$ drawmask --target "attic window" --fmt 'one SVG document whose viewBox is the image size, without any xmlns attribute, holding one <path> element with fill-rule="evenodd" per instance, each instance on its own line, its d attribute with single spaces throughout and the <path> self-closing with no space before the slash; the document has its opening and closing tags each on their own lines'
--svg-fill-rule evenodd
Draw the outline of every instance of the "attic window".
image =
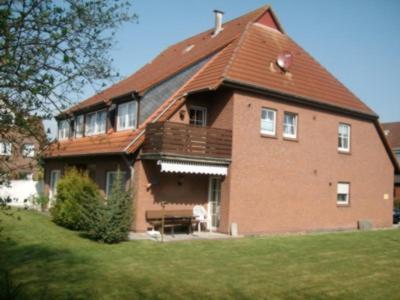
<svg viewBox="0 0 400 300">
<path fill-rule="evenodd" d="M 194 48 L 194 44 L 190 44 L 192 45 L 188 45 L 183 51 L 183 55 L 184 54 L 190 51 Z"/>
</svg>

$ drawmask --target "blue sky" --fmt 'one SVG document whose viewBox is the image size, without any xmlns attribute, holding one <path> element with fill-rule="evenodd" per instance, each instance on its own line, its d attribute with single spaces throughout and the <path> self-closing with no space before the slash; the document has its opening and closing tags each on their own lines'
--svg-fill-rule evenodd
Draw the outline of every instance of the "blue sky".
<svg viewBox="0 0 400 300">
<path fill-rule="evenodd" d="M 132 7 L 139 16 L 139 24 L 125 24 L 119 31 L 116 37 L 117 44 L 110 54 L 114 60 L 114 67 L 124 77 L 129 75 L 151 60 L 164 48 L 181 40 L 212 27 L 214 22 L 213 9 L 219 9 L 225 12 L 224 20 L 232 19 L 266 4 L 271 4 L 285 30 L 289 35 L 380 116 L 381 122 L 400 121 L 400 0 L 332 0 L 328 1 L 314 0 L 272 0 L 268 2 L 260 0 L 173 0 L 166 1 L 156 0 L 135 0 Z M 89 87 L 81 100 L 94 93 Z"/>
</svg>

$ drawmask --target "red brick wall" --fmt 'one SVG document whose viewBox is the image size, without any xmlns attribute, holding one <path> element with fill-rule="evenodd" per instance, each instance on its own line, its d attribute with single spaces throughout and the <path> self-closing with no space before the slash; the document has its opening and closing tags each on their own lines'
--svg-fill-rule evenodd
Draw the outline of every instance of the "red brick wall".
<svg viewBox="0 0 400 300">
<path fill-rule="evenodd" d="M 166 201 L 165 209 L 192 209 L 194 205 L 203 205 L 207 209 L 208 189 L 208 176 L 202 175 L 181 174 L 167 173 L 161 173 L 160 168 L 155 161 L 144 161 L 138 160 L 135 164 L 135 178 L 136 198 L 137 200 L 135 204 L 136 220 L 134 228 L 137 232 L 145 231 L 151 226 L 146 221 L 145 216 L 146 210 L 157 210 L 162 209 L 160 201 Z M 149 183 L 154 183 L 150 188 Z"/>
<path fill-rule="evenodd" d="M 356 228 L 358 219 L 371 219 L 376 227 L 391 226 L 393 178 L 393 168 L 373 123 L 320 111 L 273 101 L 254 95 L 237 92 L 234 96 L 233 115 L 233 152 L 230 170 L 230 196 L 229 223 L 236 222 L 241 234 L 334 229 L 345 228 Z M 277 138 L 268 138 L 260 136 L 260 111 L 262 107 L 277 109 Z M 299 113 L 298 141 L 287 141 L 282 138 L 282 123 L 284 111 Z M 351 124 L 351 154 L 339 154 L 337 150 L 337 133 L 339 121 Z M 349 181 L 351 185 L 350 205 L 346 207 L 338 207 L 336 203 L 337 181 Z M 384 199 L 385 194 L 390 199 Z"/>
</svg>

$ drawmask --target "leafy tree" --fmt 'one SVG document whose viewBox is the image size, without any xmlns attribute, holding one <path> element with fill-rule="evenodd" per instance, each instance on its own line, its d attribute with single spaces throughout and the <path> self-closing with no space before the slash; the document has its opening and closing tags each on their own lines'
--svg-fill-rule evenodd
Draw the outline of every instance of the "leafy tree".
<svg viewBox="0 0 400 300">
<path fill-rule="evenodd" d="M 16 131 L 29 136 L 38 137 L 43 146 L 41 130 L 40 126 L 31 126 L 40 118 L 50 118 L 64 110 L 72 101 L 71 97 L 82 92 L 83 87 L 89 84 L 93 86 L 96 90 L 108 80 L 118 75 L 111 68 L 112 60 L 109 56 L 109 51 L 113 46 L 115 33 L 119 26 L 125 22 L 137 20 L 137 16 L 132 12 L 129 0 L 114 1 L 110 0 L 0 0 L 0 139 L 13 140 Z M 5 173 L 4 162 L 0 166 L 0 176 Z"/>
<path fill-rule="evenodd" d="M 75 167 L 67 170 L 63 178 L 60 179 L 57 186 L 57 192 L 55 204 L 50 210 L 55 223 L 64 227 L 75 230 L 85 230 L 87 227 L 85 216 L 88 207 L 95 207 L 103 201 L 97 186 L 89 177 L 87 173 L 80 172 Z"/>
</svg>

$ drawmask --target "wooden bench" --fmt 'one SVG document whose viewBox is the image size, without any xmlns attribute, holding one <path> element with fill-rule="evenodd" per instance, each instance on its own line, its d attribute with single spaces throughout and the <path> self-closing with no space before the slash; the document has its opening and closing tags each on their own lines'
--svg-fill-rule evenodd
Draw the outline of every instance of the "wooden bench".
<svg viewBox="0 0 400 300">
<path fill-rule="evenodd" d="M 163 215 L 164 217 L 164 228 L 171 228 L 171 233 L 174 234 L 174 228 L 184 226 L 188 228 L 188 234 L 192 233 L 192 228 L 193 224 L 196 224 L 196 219 L 193 215 L 192 210 L 150 210 L 146 212 L 146 219 L 148 223 L 150 223 L 153 227 L 161 227 L 162 223 Z"/>
</svg>

